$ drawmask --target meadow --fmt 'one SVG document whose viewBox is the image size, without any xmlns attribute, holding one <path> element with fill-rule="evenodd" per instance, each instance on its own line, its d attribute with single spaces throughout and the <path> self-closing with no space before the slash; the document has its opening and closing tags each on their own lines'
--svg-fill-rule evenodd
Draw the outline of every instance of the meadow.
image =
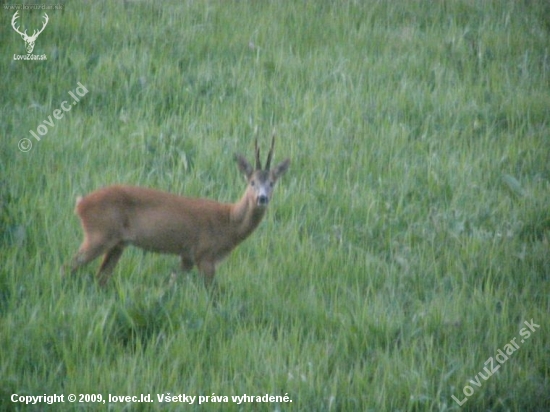
<svg viewBox="0 0 550 412">
<path fill-rule="evenodd" d="M 14 10 L 1 10 L 0 46 L 0 411 L 181 411 L 186 410 L 331 411 L 550 411 L 550 7 L 545 0 L 353 1 L 130 1 L 64 2 L 62 11 L 48 10 L 49 23 L 37 39 L 33 53 L 47 55 L 44 61 L 14 60 L 13 54 L 25 54 L 25 43 L 10 25 Z M 125 183 L 231 203 L 241 197 L 246 185 L 232 157 L 236 151 L 252 159 L 255 129 L 265 154 L 273 129 L 278 137 L 273 162 L 291 157 L 291 168 L 278 184 L 262 225 L 218 267 L 215 302 L 196 271 L 180 274 L 178 257 L 127 249 L 105 290 L 94 281 L 97 260 L 69 279 L 60 278 L 61 266 L 70 260 L 83 238 L 80 224 L 73 212 L 76 197 L 110 184 Z M 13 396 L 65 395 L 65 403 L 28 405 L 11 401 Z M 43 11 L 22 10 L 19 23 L 30 32 L 43 24 Z M 292 402 L 232 402 L 231 396 L 287 396 Z M 150 393 L 155 403 L 108 402 L 108 395 L 131 396 Z M 194 404 L 158 401 L 157 395 L 197 395 Z M 67 402 L 68 394 L 102 395 L 79 402 Z M 51 120 L 66 100 L 72 109 Z M 79 83 L 88 93 L 76 95 Z M 198 395 L 210 399 L 198 406 Z"/>
</svg>

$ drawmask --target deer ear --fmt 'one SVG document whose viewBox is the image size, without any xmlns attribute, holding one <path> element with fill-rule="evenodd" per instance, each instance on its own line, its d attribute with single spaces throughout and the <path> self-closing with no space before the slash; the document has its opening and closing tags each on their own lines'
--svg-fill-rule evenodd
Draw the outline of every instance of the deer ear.
<svg viewBox="0 0 550 412">
<path fill-rule="evenodd" d="M 270 174 L 273 180 L 275 180 L 275 181 L 286 172 L 288 168 L 290 163 L 290 159 L 287 159 L 282 162 L 278 164 L 275 168 L 270 171 Z"/>
<path fill-rule="evenodd" d="M 253 171 L 253 169 L 249 162 L 241 155 L 237 154 L 235 154 L 234 158 L 238 165 L 239 169 L 247 178 L 247 179 L 252 175 Z"/>
</svg>

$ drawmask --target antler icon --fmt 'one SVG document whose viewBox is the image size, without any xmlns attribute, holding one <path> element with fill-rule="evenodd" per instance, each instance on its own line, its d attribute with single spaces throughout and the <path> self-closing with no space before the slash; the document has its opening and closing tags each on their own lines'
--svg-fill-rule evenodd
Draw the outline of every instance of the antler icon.
<svg viewBox="0 0 550 412">
<path fill-rule="evenodd" d="M 35 42 L 39 34 L 43 31 L 47 24 L 49 20 L 48 14 L 44 13 L 44 18 L 45 20 L 42 27 L 38 32 L 34 30 L 31 36 L 26 35 L 26 29 L 25 32 L 21 32 L 17 26 L 16 28 L 16 20 L 19 16 L 17 10 L 12 19 L 11 23 L 13 28 L 17 33 L 21 35 L 26 44 L 26 49 L 28 54 L 32 53 L 34 48 Z"/>
</svg>

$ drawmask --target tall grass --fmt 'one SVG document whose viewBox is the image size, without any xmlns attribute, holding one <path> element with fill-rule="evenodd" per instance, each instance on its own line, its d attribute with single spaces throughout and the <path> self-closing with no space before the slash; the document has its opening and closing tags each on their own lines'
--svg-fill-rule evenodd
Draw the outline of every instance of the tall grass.
<svg viewBox="0 0 550 412">
<path fill-rule="evenodd" d="M 448 410 L 550 410 L 549 378 L 550 84 L 550 10 L 545 1 L 394 1 L 328 2 L 65 2 L 63 12 L 49 11 L 50 23 L 36 41 L 34 53 L 48 55 L 44 62 L 12 61 L 12 54 L 24 54 L 24 43 L 9 25 L 13 11 L 3 10 L 0 28 L 0 107 L 0 408 L 4 410 L 341 410 L 443 411 Z M 97 262 L 67 281 L 59 278 L 60 266 L 71 258 L 81 241 L 80 226 L 72 211 L 75 197 L 111 183 L 134 184 L 229 202 L 239 198 L 245 186 L 232 159 L 233 151 L 251 155 L 256 127 L 264 147 L 274 127 L 279 137 L 274 160 L 292 157 L 291 169 L 278 185 L 267 217 L 257 231 L 218 268 L 218 299 L 215 305 L 196 274 L 174 276 L 178 259 L 127 249 L 105 291 L 92 280 Z M 11 395 L 56 394 L 134 395 L 148 394 L 231 395 L 288 395 L 293 403 L 219 404 L 138 403 L 28 405 L 10 402 Z M 470 383 L 495 355 L 532 319 L 539 327 L 480 388 Z M 79 81 L 90 91 L 38 141 L 30 135 L 76 88 Z M 31 29 L 40 23 L 42 12 L 23 11 L 21 24 Z M 29 137 L 34 147 L 26 154 L 17 149 L 19 139 Z M 463 400 L 465 385 L 475 389 L 461 408 L 451 396 Z"/>
</svg>

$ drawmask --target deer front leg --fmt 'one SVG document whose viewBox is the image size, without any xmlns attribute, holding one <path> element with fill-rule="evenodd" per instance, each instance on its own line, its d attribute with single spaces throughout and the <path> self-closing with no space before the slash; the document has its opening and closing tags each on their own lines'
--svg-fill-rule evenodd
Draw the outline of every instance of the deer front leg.
<svg viewBox="0 0 550 412">
<path fill-rule="evenodd" d="M 122 243 L 117 245 L 108 251 L 105 255 L 101 265 L 97 274 L 97 278 L 99 282 L 100 286 L 104 287 L 109 279 L 114 269 L 124 250 L 124 246 Z"/>
<path fill-rule="evenodd" d="M 101 241 L 89 241 L 87 238 L 82 244 L 70 263 L 62 266 L 61 273 L 62 277 L 69 275 L 67 274 L 73 275 L 79 268 L 83 266 L 105 253 L 107 249 Z"/>
<path fill-rule="evenodd" d="M 198 263 L 198 269 L 201 274 L 204 278 L 205 285 L 209 288 L 211 287 L 214 279 L 215 273 L 215 264 L 212 262 L 203 260 Z"/>
<path fill-rule="evenodd" d="M 183 272 L 187 272 L 191 271 L 194 265 L 194 263 L 193 259 L 189 256 L 185 255 L 181 255 L 181 267 Z"/>
</svg>

